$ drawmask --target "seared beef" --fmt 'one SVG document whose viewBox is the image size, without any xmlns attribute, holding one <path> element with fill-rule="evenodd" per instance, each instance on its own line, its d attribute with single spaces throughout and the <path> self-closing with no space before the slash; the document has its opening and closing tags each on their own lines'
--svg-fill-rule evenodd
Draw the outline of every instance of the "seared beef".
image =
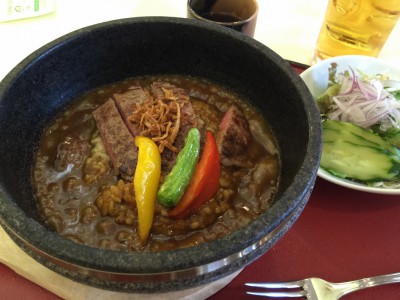
<svg viewBox="0 0 400 300">
<path fill-rule="evenodd" d="M 153 95 L 155 99 L 164 100 L 169 100 L 172 98 L 170 97 L 175 97 L 175 100 L 183 101 L 187 101 L 189 99 L 189 95 L 185 89 L 179 88 L 169 83 L 165 82 L 154 82 L 151 86 L 151 92 Z"/>
<path fill-rule="evenodd" d="M 140 86 L 133 86 L 123 92 L 114 94 L 112 99 L 110 99 L 92 113 L 102 137 L 103 142 L 113 164 L 115 171 L 120 174 L 125 180 L 132 180 L 137 162 L 137 149 L 134 143 L 133 137 L 140 134 L 140 130 L 138 124 L 129 120 L 135 109 L 137 103 L 143 103 L 147 100 L 152 98 L 166 102 L 171 101 L 175 101 L 181 106 L 180 117 L 180 129 L 173 145 L 177 148 L 178 152 L 176 153 L 166 147 L 162 153 L 162 164 L 163 170 L 167 171 L 171 169 L 175 162 L 177 154 L 184 146 L 185 139 L 190 128 L 197 127 L 201 130 L 203 122 L 198 122 L 195 112 L 189 99 L 189 96 L 185 90 L 164 82 L 156 82 L 151 85 L 151 93 L 142 89 Z"/>
<path fill-rule="evenodd" d="M 133 178 L 137 161 L 137 149 L 135 145 L 134 140 L 117 109 L 112 99 L 109 99 L 102 105 L 95 110 L 92 114 L 96 122 L 97 127 L 100 133 L 107 152 L 112 162 L 115 172 L 120 174 L 124 179 L 131 181 Z"/>
<path fill-rule="evenodd" d="M 126 125 L 133 136 L 139 135 L 140 131 L 138 125 L 133 123 L 128 120 L 129 116 L 131 116 L 136 107 L 136 104 L 141 104 L 150 97 L 140 86 L 130 86 L 126 91 L 119 93 L 115 93 L 113 96 L 116 106 L 122 117 Z"/>
<path fill-rule="evenodd" d="M 87 140 L 82 140 L 78 137 L 74 136 L 67 136 L 64 141 L 59 144 L 57 150 L 57 156 L 55 162 L 55 168 L 60 171 L 64 170 L 69 166 L 67 165 L 72 165 L 72 167 L 77 167 L 81 165 L 85 157 L 89 154 L 90 148 L 90 144 Z"/>
<path fill-rule="evenodd" d="M 246 149 L 249 144 L 251 137 L 251 135 L 248 122 L 242 112 L 235 106 L 231 106 L 225 114 L 219 126 L 219 129 L 216 135 L 216 141 L 221 157 L 221 162 L 223 165 L 230 166 L 249 167 L 251 164 L 246 156 Z"/>
<path fill-rule="evenodd" d="M 174 145 L 178 150 L 178 152 L 183 148 L 186 137 L 190 128 L 197 127 L 201 130 L 200 125 L 198 125 L 203 123 L 198 122 L 195 112 L 190 101 L 189 100 L 189 96 L 186 90 L 177 87 L 168 83 L 162 82 L 154 82 L 151 86 L 151 91 L 155 99 L 158 99 L 164 101 L 177 101 L 181 107 L 181 111 L 180 128 L 179 132 L 175 140 Z M 162 154 L 162 159 L 163 165 L 168 166 L 172 166 L 175 161 L 177 154 L 166 148 Z"/>
</svg>

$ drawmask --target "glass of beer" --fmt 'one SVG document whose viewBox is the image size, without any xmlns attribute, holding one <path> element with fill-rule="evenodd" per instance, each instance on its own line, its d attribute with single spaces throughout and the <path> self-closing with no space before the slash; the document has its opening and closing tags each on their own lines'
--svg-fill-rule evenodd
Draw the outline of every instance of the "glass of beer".
<svg viewBox="0 0 400 300">
<path fill-rule="evenodd" d="M 377 57 L 398 20 L 400 13 L 400 0 L 329 0 L 327 9 L 314 52 L 314 63 L 327 58 L 342 55 L 363 55 Z"/>
</svg>

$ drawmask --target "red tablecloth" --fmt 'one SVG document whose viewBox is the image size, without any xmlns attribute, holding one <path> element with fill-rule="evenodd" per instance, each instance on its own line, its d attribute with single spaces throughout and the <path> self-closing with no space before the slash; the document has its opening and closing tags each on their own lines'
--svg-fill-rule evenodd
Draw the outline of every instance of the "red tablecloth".
<svg viewBox="0 0 400 300">
<path fill-rule="evenodd" d="M 269 251 L 242 271 L 230 284 L 209 299 L 257 299 L 257 297 L 246 295 L 244 282 L 279 281 L 294 280 L 314 276 L 337 282 L 394 272 L 400 272 L 400 196 L 380 195 L 351 190 L 332 184 L 322 179 L 318 179 L 308 204 L 295 224 L 283 238 Z M 59 298 L 18 275 L 5 266 L 0 264 L 0 299 L 30 299 L 53 300 Z M 346 299 L 400 299 L 400 284 L 393 284 L 369 289 L 348 295 Z"/>
<path fill-rule="evenodd" d="M 400 196 L 385 196 L 350 190 L 330 183 L 322 179 L 318 179 L 308 204 L 298 220 L 285 236 L 269 251 L 256 261 L 243 270 L 227 287 L 215 295 L 211 299 L 235 299 L 239 294 L 241 299 L 255 299 L 245 294 L 244 283 L 254 281 L 285 281 L 311 277 L 321 277 L 330 281 L 339 282 L 400 271 Z M 346 299 L 400 299 L 400 284 L 393 284 L 369 289 L 348 295 Z"/>
</svg>

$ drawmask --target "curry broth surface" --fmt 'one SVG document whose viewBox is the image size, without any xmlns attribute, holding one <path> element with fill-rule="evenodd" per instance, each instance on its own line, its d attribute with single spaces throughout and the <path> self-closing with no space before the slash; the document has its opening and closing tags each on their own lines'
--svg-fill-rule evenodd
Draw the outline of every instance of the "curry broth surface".
<svg viewBox="0 0 400 300">
<path fill-rule="evenodd" d="M 76 242 L 96 247 L 130 251 L 160 251 L 188 247 L 222 237 L 246 225 L 267 209 L 277 188 L 279 172 L 279 158 L 272 132 L 260 113 L 240 99 L 237 95 L 220 86 L 205 80 L 178 76 L 154 76 L 131 79 L 94 90 L 76 99 L 68 109 L 56 118 L 52 125 L 45 132 L 37 153 L 33 173 L 33 182 L 37 203 L 43 217 L 49 226 L 63 236 Z M 91 114 L 93 110 L 103 103 L 115 93 L 126 89 L 133 84 L 139 84 L 146 90 L 154 81 L 164 81 L 187 90 L 196 114 L 204 121 L 206 128 L 215 133 L 226 110 L 233 104 L 240 108 L 248 120 L 252 128 L 253 140 L 247 151 L 257 162 L 253 168 L 226 167 L 221 165 L 220 188 L 216 195 L 201 208 L 195 215 L 183 220 L 173 220 L 165 216 L 165 209 L 157 201 L 152 229 L 147 243 L 142 245 L 136 233 L 137 221 L 131 226 L 117 224 L 112 217 L 102 216 L 95 204 L 96 199 L 105 188 L 118 182 L 119 178 L 110 172 L 95 184 L 87 184 L 83 179 L 82 166 L 76 167 L 67 166 L 62 169 L 55 167 L 58 149 L 68 136 L 75 136 L 90 143 L 94 135 L 98 133 L 95 123 Z M 267 146 L 262 146 L 266 140 L 270 141 Z M 265 147 L 273 148 L 271 153 Z"/>
</svg>

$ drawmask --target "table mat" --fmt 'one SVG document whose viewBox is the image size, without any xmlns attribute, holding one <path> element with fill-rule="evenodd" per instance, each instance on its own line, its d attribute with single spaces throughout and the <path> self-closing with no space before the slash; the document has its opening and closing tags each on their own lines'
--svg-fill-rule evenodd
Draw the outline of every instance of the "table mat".
<svg viewBox="0 0 400 300">
<path fill-rule="evenodd" d="M 163 293 L 147 294 L 122 293 L 100 289 L 82 284 L 65 277 L 51 270 L 39 263 L 27 254 L 15 244 L 12 240 L 0 225 L 0 262 L 6 265 L 20 275 L 28 279 L 41 286 L 47 290 L 65 299 L 78 300 L 96 299 L 100 300 L 117 299 L 121 300 L 128 299 L 142 299 L 146 300 L 157 299 L 183 299 L 205 299 L 218 291 L 225 286 L 240 273 L 240 270 L 226 277 L 206 285 L 201 286 L 180 291 Z"/>
</svg>

